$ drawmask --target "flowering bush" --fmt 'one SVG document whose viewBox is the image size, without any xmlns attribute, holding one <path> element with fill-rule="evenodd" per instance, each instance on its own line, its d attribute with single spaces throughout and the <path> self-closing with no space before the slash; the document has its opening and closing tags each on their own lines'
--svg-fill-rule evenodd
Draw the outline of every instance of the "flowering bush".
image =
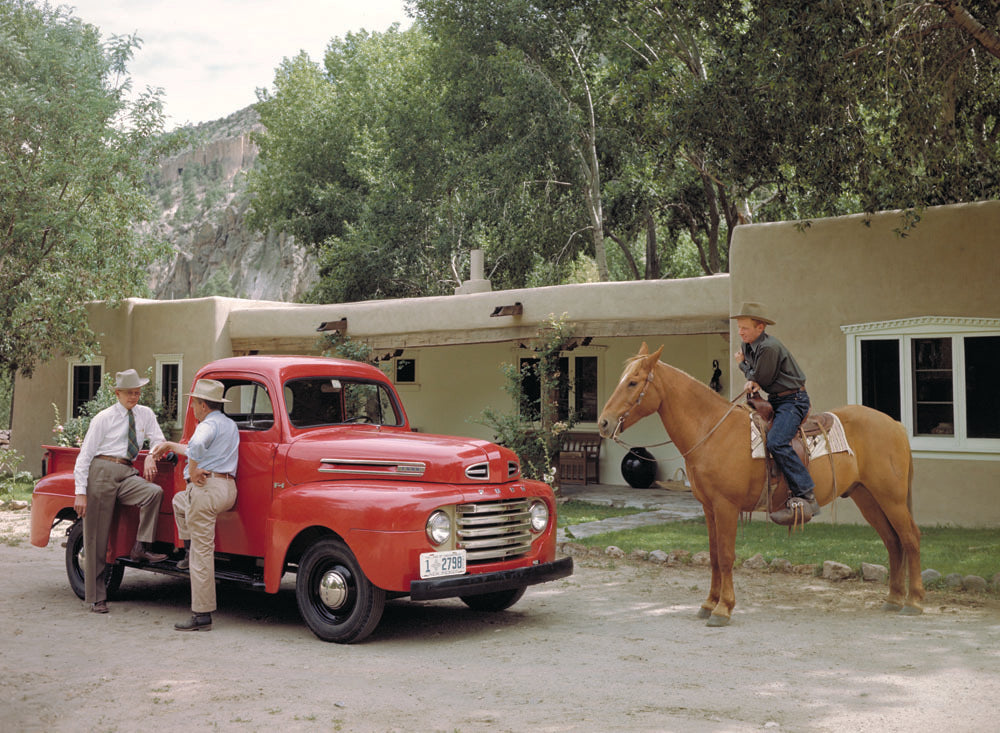
<svg viewBox="0 0 1000 733">
<path fill-rule="evenodd" d="M 551 484 L 555 478 L 557 458 L 561 434 L 572 427 L 576 417 L 572 413 L 567 421 L 556 420 L 555 389 L 559 379 L 559 354 L 572 337 L 572 330 L 565 322 L 565 314 L 558 318 L 552 315 L 546 324 L 539 329 L 538 338 L 534 340 L 533 349 L 539 361 L 534 365 L 524 365 L 523 370 L 510 363 L 500 365 L 505 377 L 504 390 L 511 398 L 516 409 L 512 412 L 503 412 L 490 408 L 484 409 L 478 422 L 492 428 L 495 442 L 514 451 L 520 459 L 522 472 L 526 477 L 541 479 Z M 541 396 L 532 402 L 524 392 L 525 379 L 528 375 L 538 379 Z"/>
</svg>

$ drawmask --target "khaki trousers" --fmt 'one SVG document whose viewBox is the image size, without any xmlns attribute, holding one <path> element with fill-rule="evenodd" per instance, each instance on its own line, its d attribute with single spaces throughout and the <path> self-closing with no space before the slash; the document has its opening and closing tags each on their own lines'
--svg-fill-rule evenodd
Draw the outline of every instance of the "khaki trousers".
<svg viewBox="0 0 1000 733">
<path fill-rule="evenodd" d="M 235 480 L 209 476 L 202 487 L 189 482 L 185 491 L 177 494 L 173 500 L 173 509 L 180 539 L 190 541 L 189 570 L 191 590 L 191 607 L 193 613 L 210 613 L 216 610 L 216 584 L 214 570 L 215 532 L 217 514 L 230 510 L 234 506 L 237 495 Z"/>
<path fill-rule="evenodd" d="M 88 477 L 86 514 L 84 518 L 83 567 L 85 582 L 85 602 L 90 603 L 106 600 L 106 559 L 109 535 L 116 501 L 126 505 L 139 506 L 139 523 L 137 539 L 144 542 L 154 542 L 157 518 L 162 498 L 162 488 L 156 484 L 147 481 L 131 466 L 95 458 L 91 464 Z"/>
</svg>

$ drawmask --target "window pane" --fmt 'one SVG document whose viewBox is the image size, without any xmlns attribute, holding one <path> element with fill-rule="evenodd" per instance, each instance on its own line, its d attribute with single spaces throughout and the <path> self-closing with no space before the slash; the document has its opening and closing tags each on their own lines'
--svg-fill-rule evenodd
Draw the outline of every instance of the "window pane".
<svg viewBox="0 0 1000 733">
<path fill-rule="evenodd" d="M 951 338 L 923 338 L 912 340 L 913 381 L 914 389 L 914 426 L 916 435 L 954 435 L 954 423 Z"/>
<path fill-rule="evenodd" d="M 577 421 L 597 422 L 597 356 L 575 357 L 575 409 Z"/>
<path fill-rule="evenodd" d="M 521 379 L 521 403 L 519 407 L 520 412 L 527 420 L 536 421 L 540 419 L 540 384 L 537 372 L 539 360 L 532 358 L 521 358 L 519 364 Z"/>
<path fill-rule="evenodd" d="M 862 404 L 885 413 L 897 420 L 901 420 L 899 350 L 899 342 L 894 338 L 884 340 L 861 340 L 862 398 Z"/>
<path fill-rule="evenodd" d="M 559 374 L 557 379 L 558 391 L 558 419 L 563 421 L 568 420 L 569 414 L 569 388 L 570 384 L 569 365 L 569 359 L 566 357 L 560 357 L 558 361 Z"/>
<path fill-rule="evenodd" d="M 395 381 L 398 383 L 415 383 L 415 360 L 398 358 L 396 361 L 396 376 Z"/>
<path fill-rule="evenodd" d="M 78 417 L 82 407 L 96 395 L 101 383 L 101 365 L 75 365 L 73 369 L 72 417 Z"/>
<path fill-rule="evenodd" d="M 965 342 L 965 370 L 967 417 L 967 437 L 972 438 L 1000 438 L 1000 385 L 993 374 L 1000 359 L 1000 335 L 986 337 L 966 337 Z"/>
<path fill-rule="evenodd" d="M 179 365 L 175 363 L 161 363 L 160 398 L 165 410 L 165 420 L 169 422 L 173 422 L 177 419 Z"/>
<path fill-rule="evenodd" d="M 224 396 L 229 402 L 223 404 L 223 412 L 236 422 L 239 430 L 247 430 L 266 431 L 273 427 L 274 421 L 273 408 L 266 388 L 261 384 L 250 382 L 225 380 L 226 389 Z"/>
</svg>

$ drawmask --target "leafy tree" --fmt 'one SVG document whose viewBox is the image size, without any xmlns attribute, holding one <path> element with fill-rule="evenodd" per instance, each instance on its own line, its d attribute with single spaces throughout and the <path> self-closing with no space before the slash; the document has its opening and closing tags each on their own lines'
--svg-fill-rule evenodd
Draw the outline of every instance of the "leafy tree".
<svg viewBox="0 0 1000 733">
<path fill-rule="evenodd" d="M 133 224 L 149 217 L 151 204 L 145 195 L 144 173 L 162 151 L 150 142 L 162 128 L 162 111 L 158 92 L 146 90 L 133 103 L 125 99 L 130 88 L 125 66 L 139 42 L 135 37 L 115 37 L 104 45 L 98 29 L 77 19 L 64 7 L 37 6 L 26 0 L 6 0 L 0 4 L 0 370 L 30 375 L 37 363 L 58 354 L 85 354 L 95 343 L 83 304 L 99 298 L 111 302 L 145 292 L 146 269 L 159 250 L 139 237 Z"/>
</svg>

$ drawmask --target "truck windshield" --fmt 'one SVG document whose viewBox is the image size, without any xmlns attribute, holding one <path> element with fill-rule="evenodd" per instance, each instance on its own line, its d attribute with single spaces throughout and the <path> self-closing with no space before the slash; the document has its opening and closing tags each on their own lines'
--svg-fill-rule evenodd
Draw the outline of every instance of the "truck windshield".
<svg viewBox="0 0 1000 733">
<path fill-rule="evenodd" d="M 401 424 L 400 416 L 395 408 L 390 391 L 383 385 L 371 382 L 355 381 L 325 377 L 290 380 L 284 384 L 284 399 L 290 422 L 294 427 L 301 428 L 352 423 L 360 423 L 396 426 Z"/>
</svg>

